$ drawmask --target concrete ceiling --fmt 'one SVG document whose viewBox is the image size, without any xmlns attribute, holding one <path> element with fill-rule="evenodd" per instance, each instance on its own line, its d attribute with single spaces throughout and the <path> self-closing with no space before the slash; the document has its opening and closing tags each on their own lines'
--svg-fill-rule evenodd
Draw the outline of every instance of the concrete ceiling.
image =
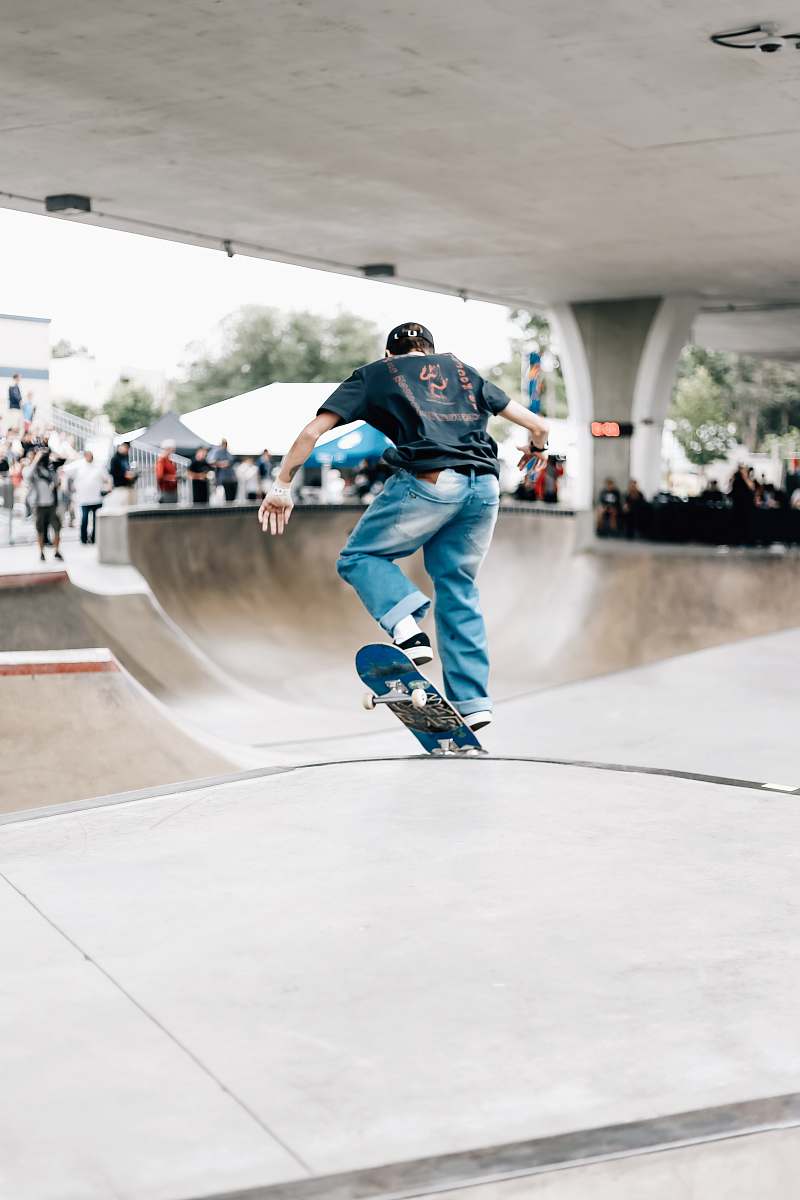
<svg viewBox="0 0 800 1200">
<path fill-rule="evenodd" d="M 698 313 L 693 325 L 692 336 L 695 343 L 715 350 L 732 351 L 775 359 L 787 359 L 796 360 L 800 358 L 800 305 L 755 304 L 732 309 L 726 307 L 706 309 Z"/>
<path fill-rule="evenodd" d="M 46 193 L 75 192 L 91 195 L 98 223 L 218 246 L 225 237 L 244 252 L 350 270 L 371 262 L 395 262 L 399 279 L 511 303 L 691 292 L 708 301 L 800 301 L 800 54 L 791 48 L 772 56 L 713 46 L 709 34 L 767 16 L 789 31 L 800 19 L 796 5 L 774 0 L 767 14 L 740 0 L 682 4 L 672 0 L 559 0 L 443 0 L 392 5 L 373 0 L 174 0 L 169 6 L 136 0 L 118 6 L 99 0 L 5 0 L 0 61 L 0 203 L 37 212 Z"/>
</svg>

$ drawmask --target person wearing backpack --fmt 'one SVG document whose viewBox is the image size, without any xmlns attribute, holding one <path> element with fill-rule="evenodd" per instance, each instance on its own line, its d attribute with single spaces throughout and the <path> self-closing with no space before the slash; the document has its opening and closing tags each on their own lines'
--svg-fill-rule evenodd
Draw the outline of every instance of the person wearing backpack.
<svg viewBox="0 0 800 1200">
<path fill-rule="evenodd" d="M 60 551 L 61 519 L 58 510 L 58 481 L 57 472 L 51 460 L 50 448 L 46 446 L 38 450 L 32 462 L 23 472 L 23 478 L 28 487 L 28 500 L 34 517 L 41 562 L 46 561 L 44 549 L 48 539 L 48 531 L 52 531 L 52 542 L 54 550 L 54 558 L 59 561 L 63 561 Z"/>
</svg>

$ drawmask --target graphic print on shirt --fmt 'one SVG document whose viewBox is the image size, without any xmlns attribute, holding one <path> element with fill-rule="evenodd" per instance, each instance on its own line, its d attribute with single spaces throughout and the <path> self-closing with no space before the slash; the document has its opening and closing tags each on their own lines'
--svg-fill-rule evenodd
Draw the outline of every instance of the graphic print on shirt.
<svg viewBox="0 0 800 1200">
<path fill-rule="evenodd" d="M 394 382 L 420 417 L 431 422 L 461 423 L 472 424 L 479 415 L 477 400 L 468 373 L 460 362 L 453 358 L 460 392 L 455 389 L 452 381 L 439 362 L 425 363 L 419 368 L 418 379 L 423 386 L 419 388 L 412 387 L 399 363 L 389 359 L 384 361 Z M 465 400 L 469 411 L 464 410 Z"/>
<path fill-rule="evenodd" d="M 455 401 L 442 394 L 447 392 L 448 380 L 443 374 L 440 363 L 424 364 L 419 373 L 419 380 L 427 385 L 427 391 L 428 399 L 435 403 L 448 404 L 452 405 Z"/>
</svg>

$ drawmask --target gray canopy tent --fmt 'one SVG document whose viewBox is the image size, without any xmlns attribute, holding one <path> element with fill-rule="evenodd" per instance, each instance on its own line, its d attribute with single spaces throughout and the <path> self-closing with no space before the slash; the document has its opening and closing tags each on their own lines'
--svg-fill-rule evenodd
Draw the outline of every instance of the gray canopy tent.
<svg viewBox="0 0 800 1200">
<path fill-rule="evenodd" d="M 133 440 L 132 445 L 148 449 L 158 449 L 164 441 L 172 440 L 175 444 L 177 454 L 191 459 L 199 448 L 210 448 L 211 444 L 188 428 L 174 411 L 165 414 Z"/>
</svg>

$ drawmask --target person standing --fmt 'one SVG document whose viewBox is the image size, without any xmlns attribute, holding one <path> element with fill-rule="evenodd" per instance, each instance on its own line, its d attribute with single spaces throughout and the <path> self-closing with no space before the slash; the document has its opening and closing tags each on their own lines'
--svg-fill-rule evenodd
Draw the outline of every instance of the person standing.
<svg viewBox="0 0 800 1200">
<path fill-rule="evenodd" d="M 196 505 L 207 505 L 209 501 L 209 475 L 211 469 L 207 460 L 207 451 L 205 447 L 198 447 L 187 471 L 187 476 L 191 482 L 192 490 L 192 502 Z"/>
<path fill-rule="evenodd" d="M 499 507 L 499 469 L 496 444 L 486 431 L 489 416 L 500 415 L 527 430 L 530 438 L 519 462 L 521 468 L 535 461 L 540 470 L 546 463 L 547 424 L 451 353 L 436 354 L 432 334 L 417 322 L 407 322 L 389 332 L 384 359 L 359 368 L 323 402 L 316 417 L 300 432 L 282 462 L 280 471 L 258 513 L 263 532 L 282 535 L 293 508 L 291 482 L 321 436 L 339 424 L 365 419 L 395 444 L 383 457 L 396 471 L 363 515 L 338 558 L 337 571 L 351 585 L 389 638 L 418 665 L 434 658 L 430 639 L 418 624 L 430 609 L 430 599 L 403 573 L 395 561 L 423 548 L 425 565 L 436 592 L 436 624 L 447 698 L 475 731 L 492 721 L 492 703 L 488 692 L 489 662 L 486 633 L 475 579 L 490 544 Z"/>
<path fill-rule="evenodd" d="M 65 479 L 71 479 L 73 483 L 75 500 L 81 510 L 80 539 L 82 544 L 94 544 L 96 539 L 96 513 L 102 505 L 104 496 L 110 485 L 108 473 L 100 463 L 95 462 L 93 452 L 86 449 L 82 458 L 68 464 L 63 468 L 62 475 Z"/>
<path fill-rule="evenodd" d="M 22 406 L 23 427 L 26 431 L 30 429 L 34 419 L 36 411 L 33 392 L 29 391 L 26 396 Z"/>
<path fill-rule="evenodd" d="M 545 503 L 557 504 L 559 497 L 559 482 L 564 473 L 562 462 L 557 456 L 549 457 L 545 470 L 541 473 L 544 481 L 543 486 L 543 499 Z"/>
<path fill-rule="evenodd" d="M 262 499 L 269 490 L 272 478 L 273 463 L 269 450 L 265 448 L 257 461 L 259 480 L 259 495 Z"/>
<path fill-rule="evenodd" d="M 208 457 L 209 464 L 214 468 L 215 482 L 222 485 L 224 491 L 226 504 L 234 502 L 237 496 L 238 484 L 233 457 L 229 451 L 227 439 L 222 439 L 219 446 L 212 449 Z"/>
<path fill-rule="evenodd" d="M 161 443 L 161 452 L 156 460 L 155 473 L 159 504 L 177 504 L 178 498 L 178 480 L 177 467 L 172 456 L 176 449 L 176 443 L 172 440 L 166 440 Z"/>
<path fill-rule="evenodd" d="M 257 462 L 251 457 L 247 456 L 235 467 L 238 483 L 239 495 L 243 495 L 248 502 L 255 502 L 262 498 L 259 494 L 259 484 L 260 480 Z"/>
<path fill-rule="evenodd" d="M 740 464 L 731 481 L 729 492 L 732 506 L 731 537 L 734 544 L 743 545 L 751 542 L 755 508 L 755 486 L 751 470 L 744 464 Z"/>
<path fill-rule="evenodd" d="M 117 447 L 109 462 L 109 470 L 113 486 L 112 503 L 114 507 L 126 507 L 134 503 L 135 497 L 135 486 L 137 475 L 131 464 L 129 455 L 130 449 L 129 443 L 123 441 Z"/>
<path fill-rule="evenodd" d="M 0 503 L 4 508 L 13 510 L 14 496 L 14 487 L 13 476 L 16 463 L 16 457 L 9 441 L 0 440 Z"/>
<path fill-rule="evenodd" d="M 8 418 L 10 428 L 17 428 L 21 433 L 22 405 L 22 397 L 20 384 L 21 380 L 19 373 L 15 373 L 12 377 L 12 382 L 8 389 L 8 407 L 9 411 Z"/>
<path fill-rule="evenodd" d="M 649 505 L 636 480 L 631 479 L 623 501 L 622 517 L 625 533 L 628 539 L 632 539 L 638 536 L 644 536 L 647 531 Z"/>
<path fill-rule="evenodd" d="M 48 532 L 52 531 L 53 537 L 54 559 L 62 561 L 60 550 L 61 520 L 58 511 L 58 484 L 57 473 L 52 463 L 49 448 L 45 447 L 37 452 L 31 464 L 23 471 L 23 478 L 28 486 L 29 503 L 34 515 L 41 562 L 45 561 L 44 547 L 48 542 Z"/>
</svg>

